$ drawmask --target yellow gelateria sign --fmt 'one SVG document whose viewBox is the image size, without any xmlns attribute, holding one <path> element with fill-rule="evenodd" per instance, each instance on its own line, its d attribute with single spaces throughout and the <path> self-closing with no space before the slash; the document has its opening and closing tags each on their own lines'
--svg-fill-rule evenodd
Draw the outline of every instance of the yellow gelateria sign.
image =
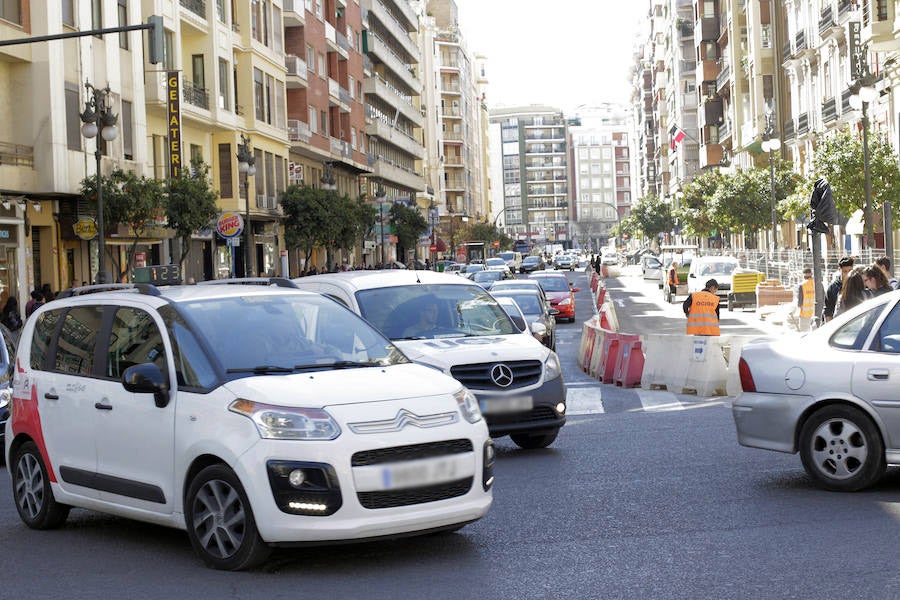
<svg viewBox="0 0 900 600">
<path fill-rule="evenodd" d="M 86 240 L 94 239 L 98 234 L 96 221 L 93 218 L 83 217 L 73 224 L 74 233 L 81 239 Z"/>
</svg>

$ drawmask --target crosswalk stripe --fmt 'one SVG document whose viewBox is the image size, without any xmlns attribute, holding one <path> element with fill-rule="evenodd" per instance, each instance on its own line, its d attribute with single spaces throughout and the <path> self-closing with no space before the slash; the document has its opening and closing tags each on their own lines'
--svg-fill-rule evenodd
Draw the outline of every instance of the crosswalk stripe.
<svg viewBox="0 0 900 600">
<path fill-rule="evenodd" d="M 594 386 L 593 389 L 589 388 L 572 388 L 570 385 L 567 390 L 566 400 L 567 404 L 567 415 L 597 414 L 601 414 L 605 412 L 601 398 L 600 390 Z"/>
<path fill-rule="evenodd" d="M 676 395 L 668 391 L 656 390 L 648 390 L 638 389 L 637 392 L 641 402 L 643 411 L 654 412 L 684 410 L 683 404 L 677 399 Z"/>
</svg>

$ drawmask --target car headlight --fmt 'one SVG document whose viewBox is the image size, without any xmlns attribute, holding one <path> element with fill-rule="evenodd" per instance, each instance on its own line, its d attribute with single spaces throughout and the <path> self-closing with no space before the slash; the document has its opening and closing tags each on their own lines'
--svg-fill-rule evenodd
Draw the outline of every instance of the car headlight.
<svg viewBox="0 0 900 600">
<path fill-rule="evenodd" d="M 268 439 L 307 440 L 333 440 L 341 434 L 340 425 L 323 409 L 275 406 L 238 398 L 228 406 L 230 411 L 250 418 L 256 426 L 261 438 Z"/>
<path fill-rule="evenodd" d="M 476 423 L 482 419 L 478 401 L 472 392 L 464 387 L 454 394 L 454 397 L 458 403 L 459 409 L 463 417 L 470 423 Z"/>
<path fill-rule="evenodd" d="M 568 305 L 572 304 L 572 299 L 571 297 L 567 297 L 559 302 L 558 305 Z"/>
<path fill-rule="evenodd" d="M 561 368 L 557 353 L 551 351 L 544 364 L 545 376 L 545 381 L 549 381 L 558 377 L 561 376 Z"/>
</svg>

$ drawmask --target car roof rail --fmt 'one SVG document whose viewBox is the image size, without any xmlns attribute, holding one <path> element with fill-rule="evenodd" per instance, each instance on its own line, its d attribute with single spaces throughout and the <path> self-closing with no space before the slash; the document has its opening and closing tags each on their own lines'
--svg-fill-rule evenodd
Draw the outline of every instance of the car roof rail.
<svg viewBox="0 0 900 600">
<path fill-rule="evenodd" d="M 158 296 L 162 294 L 155 285 L 144 283 L 105 283 L 85 286 L 81 286 L 60 291 L 55 298 L 65 298 L 109 291 L 118 291 L 131 290 L 145 295 Z"/>
<path fill-rule="evenodd" d="M 280 287 L 299 289 L 299 286 L 288 278 L 280 277 L 243 277 L 241 278 L 231 278 L 211 280 L 199 282 L 195 285 L 272 285 Z"/>
</svg>

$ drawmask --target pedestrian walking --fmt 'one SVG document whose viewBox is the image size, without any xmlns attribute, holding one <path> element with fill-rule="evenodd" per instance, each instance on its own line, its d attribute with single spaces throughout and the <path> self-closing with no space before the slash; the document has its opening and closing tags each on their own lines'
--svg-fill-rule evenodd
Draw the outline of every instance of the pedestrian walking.
<svg viewBox="0 0 900 600">
<path fill-rule="evenodd" d="M 899 284 L 897 279 L 893 277 L 890 257 L 882 256 L 875 260 L 875 265 L 879 267 L 885 274 L 892 289 L 898 289 Z"/>
<path fill-rule="evenodd" d="M 838 261 L 839 270 L 828 287 L 825 294 L 823 313 L 823 323 L 831 320 L 834 316 L 838 301 L 841 294 L 843 283 L 848 276 L 854 265 L 854 259 L 848 256 L 844 256 Z"/>
<path fill-rule="evenodd" d="M 706 282 L 704 290 L 690 294 L 683 304 L 683 310 L 688 319 L 686 333 L 690 335 L 718 336 L 720 332 L 719 327 L 719 298 L 716 294 L 719 285 L 715 279 L 711 279 Z"/>
<path fill-rule="evenodd" d="M 671 300 L 674 301 L 674 299 L 677 294 L 677 286 L 679 282 L 677 271 L 678 263 L 673 260 L 668 271 L 667 282 L 669 287 Z"/>
<path fill-rule="evenodd" d="M 18 307 L 18 302 L 15 296 L 10 296 L 7 300 L 0 314 L 0 323 L 6 326 L 9 330 L 14 332 L 21 328 L 22 322 Z"/>
<path fill-rule="evenodd" d="M 31 294 L 31 298 L 26 304 L 25 312 L 26 318 L 32 314 L 36 310 L 44 304 L 44 299 L 42 293 L 38 290 L 32 290 Z"/>
<path fill-rule="evenodd" d="M 869 298 L 863 279 L 863 273 L 864 269 L 861 267 L 854 267 L 850 272 L 843 283 L 840 295 L 835 310 L 834 316 L 837 316 L 851 309 Z"/>
<path fill-rule="evenodd" d="M 885 273 L 876 263 L 863 269 L 862 276 L 863 282 L 866 288 L 869 292 L 869 297 L 876 297 L 894 290 L 891 286 Z"/>
<path fill-rule="evenodd" d="M 799 308 L 799 324 L 798 328 L 800 332 L 806 332 L 810 331 L 812 319 L 815 308 L 815 292 L 814 281 L 812 277 L 812 270 L 806 267 L 803 271 L 803 281 L 797 289 L 797 304 Z"/>
</svg>

